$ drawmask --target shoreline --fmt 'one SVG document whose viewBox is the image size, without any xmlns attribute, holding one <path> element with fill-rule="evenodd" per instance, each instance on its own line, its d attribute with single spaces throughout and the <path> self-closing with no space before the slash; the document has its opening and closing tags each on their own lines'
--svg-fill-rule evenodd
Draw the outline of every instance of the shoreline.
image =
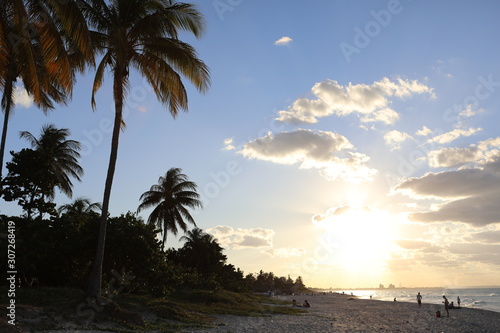
<svg viewBox="0 0 500 333">
<path fill-rule="evenodd" d="M 311 308 L 303 308 L 308 312 L 303 315 L 273 315 L 266 317 L 243 317 L 227 315 L 216 315 L 215 328 L 200 330 L 185 330 L 182 332 L 212 332 L 216 333 L 239 332 L 273 332 L 277 333 L 310 332 L 431 332 L 482 332 L 493 333 L 500 332 L 500 313 L 492 311 L 472 308 L 450 309 L 450 317 L 446 317 L 443 305 L 424 303 L 419 307 L 416 302 L 395 302 L 378 300 L 360 299 L 350 295 L 334 294 L 327 294 L 323 295 L 310 295 L 274 296 L 274 298 L 287 301 L 290 305 L 294 298 L 300 305 L 305 299 L 311 304 Z M 441 311 L 442 317 L 436 317 L 436 311 Z"/>
</svg>

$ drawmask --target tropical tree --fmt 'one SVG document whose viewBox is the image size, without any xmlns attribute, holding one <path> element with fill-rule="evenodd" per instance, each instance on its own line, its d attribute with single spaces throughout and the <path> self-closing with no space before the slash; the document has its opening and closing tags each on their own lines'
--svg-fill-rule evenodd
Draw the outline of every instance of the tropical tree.
<svg viewBox="0 0 500 333">
<path fill-rule="evenodd" d="M 39 213 L 38 217 L 40 220 L 45 212 L 55 216 L 55 203 L 52 202 L 55 192 L 56 181 L 48 171 L 48 166 L 44 157 L 39 151 L 28 149 L 23 149 L 18 152 L 11 152 L 12 158 L 11 162 L 7 163 L 8 174 L 3 180 L 3 185 L 0 190 L 5 201 L 17 201 L 17 204 L 22 207 L 29 221 L 34 217 L 35 210 Z"/>
<path fill-rule="evenodd" d="M 71 176 L 81 182 L 81 177 L 84 173 L 83 169 L 78 162 L 80 146 L 80 143 L 74 140 L 66 140 L 70 133 L 69 129 L 58 129 L 53 125 L 43 125 L 39 139 L 27 131 L 20 132 L 20 137 L 28 140 L 32 147 L 44 157 L 47 170 L 56 182 L 56 186 L 70 198 L 72 195 L 72 189 L 73 185 L 70 178 Z"/>
<path fill-rule="evenodd" d="M 76 0 L 1 0 L 0 5 L 0 86 L 3 90 L 1 101 L 1 107 L 4 114 L 4 118 L 0 148 L 0 178 L 2 171 L 8 123 L 14 105 L 15 83 L 20 78 L 24 88 L 33 99 L 34 103 L 45 112 L 54 108 L 53 102 L 60 103 L 65 103 L 71 94 L 75 76 L 75 70 L 83 70 L 86 62 L 93 62 L 93 54 L 85 19 L 78 7 Z"/>
<path fill-rule="evenodd" d="M 190 80 L 199 91 L 204 92 L 209 87 L 209 69 L 198 57 L 192 46 L 178 39 L 178 31 L 185 31 L 199 38 L 203 30 L 204 21 L 200 12 L 192 4 L 174 3 L 164 0 L 81 0 L 81 8 L 91 27 L 94 46 L 103 56 L 97 67 L 92 93 L 92 105 L 95 110 L 95 93 L 101 86 L 107 69 L 113 75 L 113 97 L 115 105 L 115 117 L 111 145 L 111 150 L 102 203 L 102 216 L 94 269 L 89 281 L 88 296 L 96 298 L 100 295 L 102 272 L 102 265 L 106 235 L 107 216 L 118 151 L 119 135 L 123 120 L 122 113 L 129 83 L 129 70 L 131 66 L 139 71 L 151 85 L 159 101 L 166 106 L 174 117 L 182 110 L 186 111 L 188 105 L 187 94 L 180 75 Z"/>
<path fill-rule="evenodd" d="M 202 207 L 202 203 L 199 199 L 199 195 L 196 191 L 197 187 L 196 183 L 189 181 L 187 176 L 183 174 L 181 168 L 170 168 L 164 176 L 159 177 L 158 184 L 151 186 L 150 190 L 142 194 L 140 198 L 141 203 L 138 208 L 138 212 L 148 208 L 154 207 L 148 218 L 147 223 L 156 225 L 163 235 L 163 246 L 165 246 L 168 231 L 176 235 L 180 229 L 187 233 L 187 222 L 191 223 L 195 226 L 197 225 L 189 212 L 188 208 L 193 208 Z"/>
<path fill-rule="evenodd" d="M 26 213 L 28 218 L 31 218 L 35 209 L 39 211 L 40 220 L 45 212 L 55 215 L 55 205 L 52 201 L 55 196 L 55 187 L 59 189 L 71 198 L 73 185 L 70 178 L 76 178 L 79 182 L 83 173 L 83 169 L 78 163 L 80 143 L 76 141 L 67 139 L 70 133 L 68 129 L 58 129 L 51 125 L 45 125 L 42 129 L 39 139 L 27 131 L 20 132 L 20 136 L 30 142 L 33 149 L 24 149 L 16 153 L 12 152 L 12 161 L 7 164 L 8 173 L 3 181 L 4 185 L 0 192 L 6 201 L 16 200 Z"/>
<path fill-rule="evenodd" d="M 91 212 L 100 211 L 102 207 L 100 203 L 97 202 L 91 203 L 90 199 L 83 197 L 77 197 L 72 203 L 61 205 L 58 209 L 58 213 L 61 214 L 67 213 L 72 214 L 85 214 Z"/>
<path fill-rule="evenodd" d="M 203 229 L 195 228 L 192 230 L 187 232 L 185 236 L 181 237 L 180 240 L 186 242 L 181 250 L 187 253 L 186 260 L 186 265 L 194 268 L 201 273 L 206 273 L 210 271 L 215 271 L 224 264 L 227 258 L 223 253 L 223 249 L 216 240 L 215 237 L 210 234 L 203 232 Z"/>
</svg>

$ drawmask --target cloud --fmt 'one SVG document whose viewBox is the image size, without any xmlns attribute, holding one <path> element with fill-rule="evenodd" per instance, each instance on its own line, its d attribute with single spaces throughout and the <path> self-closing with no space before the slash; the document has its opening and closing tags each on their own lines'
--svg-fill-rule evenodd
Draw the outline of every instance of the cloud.
<svg viewBox="0 0 500 333">
<path fill-rule="evenodd" d="M 280 248 L 276 249 L 271 249 L 267 251 L 264 251 L 273 257 L 285 258 L 298 257 L 305 255 L 307 251 L 305 249 L 301 248 Z"/>
<path fill-rule="evenodd" d="M 259 228 L 246 229 L 238 228 L 236 230 L 229 226 L 223 226 L 219 225 L 217 226 L 206 230 L 206 232 L 212 234 L 216 238 L 223 248 L 239 249 L 250 248 L 261 248 L 272 247 L 272 239 L 274 235 L 274 230 Z"/>
<path fill-rule="evenodd" d="M 488 244 L 466 243 L 457 243 L 449 246 L 448 250 L 452 253 L 457 254 L 476 254 L 474 255 L 483 254 L 500 254 L 500 245 Z"/>
<path fill-rule="evenodd" d="M 387 124 L 394 124 L 399 118 L 399 114 L 395 111 L 389 108 L 386 108 L 379 110 L 368 114 L 361 117 L 361 122 L 365 123 L 368 122 L 381 122 Z"/>
<path fill-rule="evenodd" d="M 431 134 L 432 134 L 432 130 L 431 130 L 427 127 L 425 126 L 424 125 L 422 129 L 417 131 L 415 134 L 421 136 L 427 136 Z"/>
<path fill-rule="evenodd" d="M 279 164 L 286 164 L 291 165 L 298 164 L 300 169 L 310 169 L 315 168 L 320 170 L 321 174 L 330 180 L 334 180 L 338 178 L 353 182 L 357 182 L 370 180 L 377 172 L 364 164 L 370 159 L 368 156 L 354 151 L 354 147 L 348 139 L 341 135 L 336 133 L 326 131 L 299 129 L 292 132 L 283 132 L 275 134 L 269 133 L 265 136 L 246 143 L 238 153 L 249 159 L 255 159 L 267 161 Z"/>
<path fill-rule="evenodd" d="M 449 168 L 461 166 L 468 163 L 476 161 L 477 148 L 473 148 L 446 148 L 429 152 L 428 156 L 429 166 L 434 168 L 443 167 Z"/>
<path fill-rule="evenodd" d="M 314 223 L 320 223 L 325 220 L 327 220 L 332 217 L 339 216 L 349 213 L 349 212 L 359 210 L 356 208 L 354 208 L 348 205 L 344 205 L 342 206 L 334 207 L 327 210 L 327 212 L 323 214 L 317 214 L 312 217 L 313 224 Z M 366 212 L 370 212 L 372 210 L 367 206 L 363 206 L 359 209 Z"/>
<path fill-rule="evenodd" d="M 17 106 L 21 106 L 27 108 L 31 107 L 33 103 L 33 98 L 29 95 L 25 89 L 17 86 L 14 89 L 14 100 Z"/>
<path fill-rule="evenodd" d="M 495 195 L 471 197 L 452 201 L 439 205 L 435 211 L 411 213 L 409 216 L 410 220 L 421 222 L 460 222 L 469 224 L 476 227 L 480 227 L 496 223 L 500 223 L 500 205 L 498 205 L 498 200 L 500 193 L 496 193 Z"/>
<path fill-rule="evenodd" d="M 458 113 L 459 117 L 464 118 L 470 118 L 474 116 L 479 113 L 484 112 L 484 109 L 480 108 L 478 109 L 476 105 L 472 104 L 468 104 L 465 109 Z"/>
<path fill-rule="evenodd" d="M 234 150 L 236 149 L 234 145 L 233 146 L 233 142 L 234 138 L 228 138 L 224 140 L 224 146 L 223 150 Z"/>
<path fill-rule="evenodd" d="M 472 135 L 482 130 L 482 128 L 471 128 L 467 130 L 459 129 L 455 129 L 451 131 L 437 136 L 429 139 L 427 142 L 431 143 L 434 142 L 442 144 L 449 143 L 457 139 L 462 136 L 466 136 L 467 137 Z"/>
<path fill-rule="evenodd" d="M 394 242 L 399 246 L 402 248 L 412 250 L 420 249 L 420 250 L 430 246 L 429 242 L 417 240 L 395 240 Z"/>
<path fill-rule="evenodd" d="M 274 42 L 274 45 L 279 45 L 277 46 L 286 45 L 293 41 L 293 39 L 289 37 L 285 36 L 281 37 L 281 38 Z"/>
<path fill-rule="evenodd" d="M 461 170 L 436 173 L 429 173 L 419 178 L 411 178 L 404 181 L 395 187 L 395 191 L 401 191 L 415 197 L 437 198 L 448 201 L 434 206 L 428 211 L 409 213 L 409 219 L 418 222 L 459 222 L 469 224 L 475 227 L 479 227 L 500 222 L 500 206 L 497 201 L 500 196 L 500 173 L 495 162 L 484 164 L 483 168 L 459 169 Z"/>
<path fill-rule="evenodd" d="M 430 151 L 428 155 L 429 166 L 437 168 L 438 167 L 446 167 L 448 168 L 461 166 L 469 163 L 488 164 L 500 160 L 499 158 L 500 138 L 492 138 L 478 143 L 477 145 L 471 145 L 466 148 L 445 148 L 438 150 Z M 491 168 L 494 165 L 490 165 Z"/>
<path fill-rule="evenodd" d="M 384 135 L 384 140 L 387 145 L 392 146 L 392 150 L 399 149 L 400 149 L 401 145 L 401 143 L 407 140 L 408 139 L 412 139 L 412 136 L 404 132 L 403 132 L 396 130 L 392 130 Z"/>
<path fill-rule="evenodd" d="M 487 231 L 471 234 L 467 239 L 474 242 L 487 243 L 500 243 L 500 230 L 497 230 L 493 231 Z"/>
<path fill-rule="evenodd" d="M 382 122 L 388 124 L 392 124 L 399 119 L 399 115 L 389 107 L 392 101 L 388 98 L 393 97 L 403 98 L 411 96 L 415 94 L 427 94 L 433 98 L 434 96 L 433 89 L 415 80 L 406 80 L 399 78 L 392 82 L 389 78 L 384 78 L 370 85 L 364 84 L 354 84 L 350 83 L 346 86 L 340 85 L 337 81 L 331 80 L 327 80 L 315 84 L 311 90 L 311 92 L 314 98 L 301 98 L 294 101 L 290 107 L 286 110 L 279 111 L 278 121 L 299 124 L 305 123 L 310 124 L 317 123 L 318 118 L 332 115 L 341 116 L 346 116 L 352 114 L 356 114 L 360 116 L 362 122 Z"/>
<path fill-rule="evenodd" d="M 446 199 L 451 198 L 459 198 L 483 195 L 490 195 L 496 193 L 500 190 L 500 175 L 488 172 L 482 169 L 475 168 L 473 169 L 463 169 L 455 171 L 442 172 L 438 173 L 428 173 L 419 178 L 409 178 L 394 187 L 396 191 L 401 191 L 416 197 L 434 197 Z"/>
</svg>

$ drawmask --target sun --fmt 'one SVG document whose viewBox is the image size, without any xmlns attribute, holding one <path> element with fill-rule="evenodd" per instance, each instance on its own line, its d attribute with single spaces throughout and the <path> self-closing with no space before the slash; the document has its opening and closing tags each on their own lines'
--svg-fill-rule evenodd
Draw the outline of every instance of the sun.
<svg viewBox="0 0 500 333">
<path fill-rule="evenodd" d="M 365 206 L 344 206 L 337 210 L 321 222 L 330 239 L 335 245 L 330 264 L 351 272 L 358 272 L 378 270 L 383 267 L 390 254 L 394 238 L 394 217 L 385 211 L 371 209 Z"/>
</svg>

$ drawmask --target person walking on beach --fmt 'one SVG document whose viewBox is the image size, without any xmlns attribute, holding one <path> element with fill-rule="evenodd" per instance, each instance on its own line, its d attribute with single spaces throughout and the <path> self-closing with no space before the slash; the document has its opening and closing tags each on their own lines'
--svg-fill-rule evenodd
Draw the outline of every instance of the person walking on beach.
<svg viewBox="0 0 500 333">
<path fill-rule="evenodd" d="M 444 301 L 443 301 L 446 313 L 447 313 L 447 317 L 449 317 L 449 302 L 445 295 L 443 295 L 443 297 Z"/>
<path fill-rule="evenodd" d="M 459 309 L 460 307 L 460 298 L 461 297 L 457 296 L 457 303 Z"/>
<path fill-rule="evenodd" d="M 417 298 L 418 305 L 420 308 L 421 304 L 422 297 L 419 291 L 417 295 L 416 299 Z"/>
</svg>

